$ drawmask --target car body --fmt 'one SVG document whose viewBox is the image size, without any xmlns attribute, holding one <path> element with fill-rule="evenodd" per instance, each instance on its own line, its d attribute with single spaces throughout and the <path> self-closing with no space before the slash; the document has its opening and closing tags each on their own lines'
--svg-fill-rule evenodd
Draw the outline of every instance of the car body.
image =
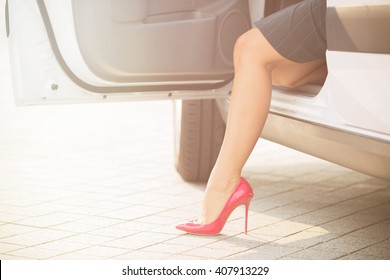
<svg viewBox="0 0 390 280">
<path fill-rule="evenodd" d="M 167 99 L 183 100 L 182 104 L 176 101 L 177 127 L 176 131 L 177 169 L 184 179 L 191 181 L 206 181 L 216 158 L 223 138 L 233 75 L 232 53 L 235 41 L 257 19 L 295 1 L 236 0 L 46 0 L 7 0 L 7 21 L 15 100 L 18 105 Z M 307 153 L 373 176 L 390 180 L 390 12 L 390 0 L 328 0 L 327 25 L 328 48 L 327 55 L 328 76 L 323 86 L 308 85 L 294 89 L 274 87 L 270 112 L 262 137 Z"/>
</svg>

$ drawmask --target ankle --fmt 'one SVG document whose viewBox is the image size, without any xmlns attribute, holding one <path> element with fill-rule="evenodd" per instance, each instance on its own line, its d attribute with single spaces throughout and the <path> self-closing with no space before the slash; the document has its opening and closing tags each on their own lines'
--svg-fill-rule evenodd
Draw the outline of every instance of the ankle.
<svg viewBox="0 0 390 280">
<path fill-rule="evenodd" d="M 207 184 L 207 189 L 211 189 L 216 191 L 221 192 L 231 193 L 237 185 L 241 179 L 240 175 L 236 176 L 235 176 L 220 178 L 216 176 L 210 176 L 210 177 Z"/>
</svg>

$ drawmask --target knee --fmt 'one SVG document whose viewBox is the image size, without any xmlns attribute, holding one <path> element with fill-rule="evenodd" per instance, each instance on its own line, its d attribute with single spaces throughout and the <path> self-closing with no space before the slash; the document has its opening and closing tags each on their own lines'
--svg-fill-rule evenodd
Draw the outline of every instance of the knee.
<svg viewBox="0 0 390 280">
<path fill-rule="evenodd" d="M 254 28 L 241 35 L 237 40 L 235 44 L 234 51 L 234 64 L 237 65 L 241 63 L 255 63 L 259 65 L 265 67 L 271 71 L 276 61 L 276 57 L 272 53 L 272 48 L 268 42 L 262 34 L 258 29 Z"/>
<path fill-rule="evenodd" d="M 261 41 L 257 38 L 258 34 L 250 30 L 240 36 L 237 40 L 234 47 L 234 53 L 233 55 L 234 59 L 234 63 L 237 64 L 245 60 L 252 61 L 257 63 L 261 63 L 262 59 L 262 51 L 261 53 L 262 46 Z"/>
</svg>

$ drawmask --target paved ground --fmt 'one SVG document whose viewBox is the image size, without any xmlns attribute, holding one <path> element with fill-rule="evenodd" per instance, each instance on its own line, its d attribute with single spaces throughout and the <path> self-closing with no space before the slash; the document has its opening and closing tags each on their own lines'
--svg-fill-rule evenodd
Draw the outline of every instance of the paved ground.
<svg viewBox="0 0 390 280">
<path fill-rule="evenodd" d="M 244 175 L 254 187 L 255 197 L 250 208 L 248 235 L 243 234 L 243 209 L 236 209 L 221 235 L 212 237 L 189 236 L 176 230 L 173 225 L 199 214 L 204 186 L 184 183 L 174 170 L 172 104 L 168 102 L 149 102 L 16 108 L 13 103 L 6 43 L 2 32 L 0 42 L 0 254 L 0 259 L 255 259 L 390 259 L 390 183 L 351 171 L 263 140 L 259 142 L 245 169 Z"/>
</svg>

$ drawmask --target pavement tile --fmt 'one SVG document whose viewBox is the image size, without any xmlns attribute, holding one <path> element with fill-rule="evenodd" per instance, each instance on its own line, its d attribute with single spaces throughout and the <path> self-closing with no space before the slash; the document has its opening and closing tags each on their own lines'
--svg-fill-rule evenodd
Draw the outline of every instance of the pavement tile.
<svg viewBox="0 0 390 280">
<path fill-rule="evenodd" d="M 135 234 L 130 237 L 132 238 L 139 239 L 156 242 L 162 242 L 176 238 L 177 235 L 175 235 L 164 233 L 149 232 L 145 231 L 146 232 L 140 232 Z"/>
<path fill-rule="evenodd" d="M 228 257 L 227 259 L 231 259 L 238 260 L 242 259 L 249 260 L 261 260 L 259 259 L 272 260 L 279 259 L 297 251 L 302 250 L 302 249 L 297 247 L 293 247 L 272 243 L 268 243 L 248 250 L 244 250 L 241 252 Z"/>
<path fill-rule="evenodd" d="M 277 260 L 302 260 L 302 258 L 289 256 L 285 256 L 285 257 L 280 258 Z"/>
<path fill-rule="evenodd" d="M 119 196 L 116 197 L 111 199 L 111 201 L 126 204 L 128 208 L 129 207 L 133 206 L 142 205 L 145 203 L 155 202 L 156 201 L 160 198 L 161 198 L 161 194 L 156 194 L 152 192 L 154 191 L 148 191 L 142 190 L 144 191 L 139 191 L 134 194 Z M 154 207 L 158 207 L 157 205 Z"/>
<path fill-rule="evenodd" d="M 283 217 L 295 217 L 321 209 L 326 207 L 329 205 L 328 203 L 323 201 L 321 202 L 314 202 L 309 200 L 305 200 L 303 199 L 301 200 L 272 210 L 270 211 L 276 213 L 279 215 L 283 215 Z M 289 215 L 285 214 L 289 213 Z"/>
<path fill-rule="evenodd" d="M 34 217 L 26 219 L 20 220 L 19 219 L 18 224 L 30 226 L 41 227 L 43 228 L 50 227 L 64 223 L 72 221 L 79 220 L 85 216 L 75 214 L 67 213 L 52 213 L 54 214 L 49 214 L 42 216 Z"/>
<path fill-rule="evenodd" d="M 170 254 L 159 252 L 158 253 L 154 252 L 150 252 L 141 250 L 136 250 L 138 251 L 134 251 L 124 254 L 120 255 L 115 257 L 115 259 L 124 260 L 161 260 L 166 258 L 170 256 Z"/>
<path fill-rule="evenodd" d="M 160 215 L 161 215 L 174 218 L 178 218 L 181 222 L 183 221 L 187 221 L 191 219 L 199 217 L 201 206 L 200 199 L 198 203 L 192 204 L 188 206 L 174 209 L 167 210 L 161 213 Z"/>
<path fill-rule="evenodd" d="M 110 212 L 107 212 L 101 215 L 104 217 L 107 217 L 116 219 L 129 220 L 133 220 L 148 216 L 154 214 L 160 213 L 164 211 L 166 209 L 162 208 L 152 207 L 147 207 L 142 205 L 139 205 L 135 206 L 131 206 L 127 208 Z"/>
<path fill-rule="evenodd" d="M 18 213 L 18 214 L 26 216 L 26 218 L 37 217 L 55 213 L 64 212 L 71 208 L 70 206 L 62 204 L 55 202 L 56 201 L 51 202 L 45 201 L 47 202 L 40 203 L 40 204 L 27 207 L 20 207 L 17 209 L 12 209 L 12 213 Z"/>
<path fill-rule="evenodd" d="M 251 238 L 253 238 L 257 240 L 262 243 L 269 243 L 280 239 L 282 237 L 269 235 L 263 234 L 259 234 L 255 232 L 248 232 L 247 236 Z"/>
<path fill-rule="evenodd" d="M 263 213 L 253 213 L 250 208 L 248 220 L 248 230 L 252 230 L 258 228 L 259 228 L 276 223 L 281 221 L 282 219 L 274 216 Z"/>
<path fill-rule="evenodd" d="M 162 233 L 171 235 L 180 236 L 184 233 L 183 232 L 176 229 L 175 226 L 176 223 L 172 224 L 169 224 L 161 226 L 158 226 L 151 229 L 148 231 L 151 232 Z"/>
<path fill-rule="evenodd" d="M 52 250 L 56 250 L 64 252 L 71 252 L 89 247 L 92 245 L 75 242 L 72 242 L 64 240 L 56 240 L 58 241 L 54 241 L 46 243 L 45 243 L 35 246 L 37 248 L 48 249 Z"/>
<path fill-rule="evenodd" d="M 332 234 L 337 235 L 341 235 L 349 233 L 354 231 L 362 227 L 367 226 L 367 222 L 357 221 L 359 222 L 353 222 L 348 219 L 344 218 L 340 218 L 342 219 L 339 219 L 322 224 L 320 226 L 325 229 Z"/>
<path fill-rule="evenodd" d="M 332 186 L 339 187 L 343 187 L 348 186 L 353 184 L 367 181 L 371 179 L 371 177 L 367 175 L 360 173 L 355 173 L 351 171 L 346 169 L 345 172 L 339 175 L 328 180 L 327 184 L 334 185 Z"/>
<path fill-rule="evenodd" d="M 31 256 L 32 257 L 26 257 L 16 256 L 5 254 L 0 254 L 0 259 L 3 260 L 19 260 L 17 261 L 24 260 L 36 260 L 35 258 Z"/>
<path fill-rule="evenodd" d="M 88 232 L 102 228 L 102 226 L 98 225 L 87 224 L 78 222 L 68 222 L 66 223 L 61 224 L 53 226 L 52 226 L 49 228 L 60 230 L 72 232 L 77 233 L 84 233 Z"/>
<path fill-rule="evenodd" d="M 145 231 L 149 231 L 155 228 L 159 227 L 159 225 L 146 223 L 142 223 L 137 221 L 138 220 L 132 220 L 134 221 L 129 221 L 120 223 L 112 226 L 114 228 L 118 229 L 127 230 L 130 232 L 136 231 L 139 232 Z"/>
<path fill-rule="evenodd" d="M 250 210 L 252 214 L 255 213 L 260 214 L 272 209 L 279 207 L 280 207 L 280 202 L 268 200 L 265 198 L 257 198 L 255 194 L 255 197 L 253 198 L 249 208 L 249 212 Z"/>
<path fill-rule="evenodd" d="M 24 215 L 14 214 L 12 213 L 0 212 L 0 221 L 4 223 L 10 223 L 18 221 L 24 219 L 28 218 L 28 216 Z"/>
<path fill-rule="evenodd" d="M 288 219 L 290 220 L 297 217 L 316 210 L 320 208 L 322 204 L 318 203 L 318 206 L 312 206 L 312 209 L 310 209 L 310 206 L 306 206 L 310 203 L 300 202 L 302 203 L 294 202 L 283 206 L 277 207 L 264 212 L 266 214 L 270 216 L 272 216 L 281 220 L 285 220 Z"/>
<path fill-rule="evenodd" d="M 262 252 L 259 251 L 255 249 L 253 249 L 230 256 L 229 256 L 224 259 L 229 260 L 275 260 L 279 258 L 277 254 L 268 254 L 269 252 L 266 253 Z"/>
<path fill-rule="evenodd" d="M 64 253 L 64 251 L 48 249 L 33 247 L 27 247 L 29 248 L 25 248 L 17 250 L 7 253 L 9 255 L 16 256 L 14 257 L 30 258 L 42 260 L 47 259 L 60 255 Z"/>
<path fill-rule="evenodd" d="M 119 219 L 108 218 L 99 216 L 89 216 L 87 217 L 86 217 L 77 221 L 78 222 L 83 223 L 88 225 L 105 226 L 111 226 L 123 223 L 123 220 Z"/>
<path fill-rule="evenodd" d="M 20 195 L 15 197 L 8 197 L 6 204 L 9 205 L 19 207 L 28 207 L 32 206 L 37 205 L 45 201 L 45 199 L 41 198 L 37 198 L 33 197 L 33 194 L 28 192 L 26 194 L 25 192 Z"/>
<path fill-rule="evenodd" d="M 325 172 L 318 172 L 318 169 L 316 172 L 303 174 L 291 178 L 291 182 L 296 183 L 303 184 L 307 185 L 308 184 L 314 185 L 328 180 L 334 177 L 334 174 Z M 307 167 L 302 170 L 302 173 L 308 172 Z"/>
<path fill-rule="evenodd" d="M 77 254 L 86 255 L 88 255 L 102 257 L 112 258 L 117 256 L 120 255 L 127 253 L 128 251 L 127 249 L 117 248 L 105 246 L 93 246 L 91 247 L 85 248 L 74 252 Z"/>
<path fill-rule="evenodd" d="M 83 194 L 85 193 L 80 193 L 78 196 L 66 197 L 59 199 L 55 202 L 59 204 L 59 205 L 63 205 L 68 209 L 78 207 L 88 207 L 91 206 L 92 208 L 95 203 L 95 201 L 88 199 L 86 195 Z"/>
<path fill-rule="evenodd" d="M 298 247 L 282 245 L 277 244 L 273 243 L 268 243 L 270 244 L 265 244 L 258 247 L 254 249 L 261 253 L 268 254 L 274 257 L 280 258 L 288 255 L 295 252 L 302 250 L 302 248 Z"/>
<path fill-rule="evenodd" d="M 166 243 L 160 243 L 158 244 L 143 248 L 143 251 L 152 252 L 160 252 L 168 254 L 180 254 L 190 250 L 194 248 L 192 246 L 188 246 L 178 245 Z"/>
<path fill-rule="evenodd" d="M 355 252 L 361 249 L 377 243 L 378 242 L 374 239 L 370 238 L 356 237 L 348 235 L 343 235 L 345 236 L 338 237 L 336 238 L 311 247 L 311 249 L 317 250 L 337 252 L 342 252 L 346 254 Z"/>
<path fill-rule="evenodd" d="M 302 248 L 308 248 L 335 238 L 338 236 L 336 235 L 327 233 L 317 232 L 306 230 L 305 231 L 299 232 L 295 234 L 284 237 L 277 240 L 274 243 L 281 245 L 292 246 Z"/>
<path fill-rule="evenodd" d="M 295 222 L 287 220 L 284 220 L 279 222 L 259 228 L 250 231 L 253 233 L 283 237 L 292 234 L 299 232 L 300 232 L 311 227 L 311 225 L 309 225 L 302 223 Z"/>
<path fill-rule="evenodd" d="M 350 254 L 343 256 L 337 259 L 340 260 L 381 260 L 382 258 L 380 257 L 368 255 L 364 255 L 357 253 L 354 253 Z M 384 259 L 386 259 L 385 257 Z"/>
<path fill-rule="evenodd" d="M 165 243 L 196 247 L 203 246 L 204 246 L 208 244 L 213 243 L 221 239 L 227 238 L 222 235 L 214 236 L 199 236 L 186 234 L 182 234 L 172 239 L 165 241 Z"/>
<path fill-rule="evenodd" d="M 186 261 L 193 260 L 204 260 L 204 258 L 202 257 L 193 256 L 178 254 L 174 254 L 163 258 L 165 260 L 182 260 Z"/>
<path fill-rule="evenodd" d="M 221 249 L 205 247 L 199 247 L 185 252 L 181 255 L 186 255 L 198 257 L 202 257 L 204 259 L 221 259 L 225 257 L 227 257 L 237 252 L 234 251 L 240 252 L 242 250 L 235 248 L 225 249 Z"/>
<path fill-rule="evenodd" d="M 174 217 L 165 216 L 163 211 L 163 213 L 155 215 L 152 215 L 140 218 L 135 220 L 137 222 L 142 223 L 155 224 L 160 226 L 169 225 L 171 226 L 177 223 L 181 222 L 181 219 Z"/>
<path fill-rule="evenodd" d="M 24 246 L 17 245 L 4 243 L 0 242 L 0 254 L 2 254 L 17 250 L 18 249 L 24 248 Z"/>
<path fill-rule="evenodd" d="M 35 231 L 38 229 L 35 227 L 33 227 L 16 224 L 3 224 L 1 225 L 0 226 L 0 239 L 6 237 L 12 236 L 29 232 Z"/>
<path fill-rule="evenodd" d="M 81 206 L 74 206 L 70 208 L 63 212 L 77 214 L 87 216 L 98 216 L 108 211 L 108 210 L 101 208 L 96 208 L 99 207 L 95 204 L 94 203 L 93 207 Z M 117 207 L 116 209 L 118 209 Z"/>
<path fill-rule="evenodd" d="M 128 230 L 115 228 L 114 226 L 108 226 L 110 227 L 98 228 L 100 229 L 90 231 L 89 233 L 94 235 L 111 237 L 114 238 L 121 238 L 129 236 L 137 233 L 139 231 L 133 230 L 135 231 L 130 231 Z"/>
<path fill-rule="evenodd" d="M 159 207 L 168 210 L 174 209 L 187 206 L 191 204 L 197 203 L 201 202 L 201 197 L 194 197 L 190 191 L 190 193 L 186 192 L 184 193 L 179 195 L 173 194 L 175 195 L 160 194 L 160 195 L 162 199 L 159 199 L 143 203 L 143 205 L 153 207 Z"/>
<path fill-rule="evenodd" d="M 311 212 L 303 214 L 302 214 L 298 216 L 290 218 L 290 220 L 300 223 L 306 224 L 310 225 L 314 227 L 319 226 L 326 223 L 334 220 L 338 218 L 331 215 L 328 215 L 326 211 L 320 210 L 316 210 Z"/>
<path fill-rule="evenodd" d="M 48 258 L 51 260 L 106 260 L 111 258 L 94 255 L 85 255 L 73 252 L 69 252 L 71 253 L 66 253 L 52 257 Z"/>
<path fill-rule="evenodd" d="M 350 233 L 351 236 L 374 239 L 378 241 L 382 241 L 386 240 L 390 238 L 390 225 L 389 220 L 385 220 L 387 221 L 382 222 L 363 228 L 362 228 Z"/>
<path fill-rule="evenodd" d="M 345 255 L 345 253 L 336 251 L 320 250 L 310 248 L 293 253 L 286 256 L 287 257 L 297 258 L 303 260 L 334 260 L 339 258 Z"/>
<path fill-rule="evenodd" d="M 74 235 L 74 233 L 63 231 L 48 229 L 40 229 L 35 231 L 16 235 L 8 237 L 2 238 L 1 237 L 0 242 L 15 244 L 17 245 L 32 246 L 66 238 L 70 236 Z"/>
<path fill-rule="evenodd" d="M 362 249 L 356 252 L 356 254 L 373 257 L 379 259 L 383 259 L 390 260 L 390 239 L 386 240 L 378 243 Z"/>
<path fill-rule="evenodd" d="M 99 213 L 96 214 L 107 212 L 110 210 L 112 210 L 112 211 L 121 209 L 129 207 L 127 203 L 120 203 L 116 201 L 103 200 L 105 201 L 100 201 L 96 202 L 93 206 L 96 207 L 91 209 L 95 209 L 99 210 Z M 75 210 L 77 213 L 77 210 L 82 211 L 84 207 L 78 207 L 80 208 L 75 208 L 74 212 Z M 73 209 L 69 210 L 72 211 Z"/>
<path fill-rule="evenodd" d="M 383 203 L 374 207 L 367 209 L 366 209 L 359 214 L 364 215 L 372 217 L 377 219 L 378 220 L 385 220 L 390 221 L 390 202 L 386 202 L 388 203 Z"/>
<path fill-rule="evenodd" d="M 135 250 L 140 249 L 160 243 L 162 241 L 145 240 L 141 239 L 138 237 L 136 238 L 132 236 L 128 236 L 128 237 L 121 238 L 106 242 L 101 244 L 105 246 L 119 248 L 123 248 L 129 250 Z"/>
<path fill-rule="evenodd" d="M 385 203 L 389 201 L 390 201 L 390 188 L 388 185 L 387 188 L 365 195 L 363 199 L 366 201 L 372 201 L 376 203 Z"/>
<path fill-rule="evenodd" d="M 63 239 L 64 241 L 68 242 L 85 244 L 92 245 L 97 245 L 105 243 L 113 240 L 115 238 L 111 237 L 103 236 L 89 234 L 87 233 L 80 233 L 82 234 L 77 234 L 67 238 Z"/>
</svg>

